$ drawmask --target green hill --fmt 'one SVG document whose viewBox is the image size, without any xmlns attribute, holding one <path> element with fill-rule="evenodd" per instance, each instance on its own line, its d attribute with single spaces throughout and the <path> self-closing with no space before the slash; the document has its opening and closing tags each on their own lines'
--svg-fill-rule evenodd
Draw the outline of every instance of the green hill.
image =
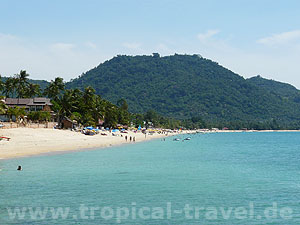
<svg viewBox="0 0 300 225">
<path fill-rule="evenodd" d="M 248 79 L 249 82 L 255 85 L 260 87 L 266 91 L 272 94 L 277 95 L 286 99 L 287 100 L 289 100 L 300 103 L 300 91 L 293 86 L 289 84 L 276 81 L 263 78 L 262 77 L 258 75 L 259 76 L 253 77 Z"/>
<path fill-rule="evenodd" d="M 298 90 L 289 85 L 256 77 L 247 80 L 231 71 L 208 59 L 203 58 L 197 55 L 177 55 L 161 57 L 157 53 L 152 56 L 118 56 L 100 65 L 68 83 L 67 88 L 78 88 L 82 89 L 89 85 L 95 88 L 97 93 L 103 97 L 115 103 L 121 98 L 126 98 L 131 112 L 143 112 L 153 109 L 163 115 L 181 119 L 195 117 L 199 116 L 208 121 L 264 121 L 275 120 L 281 123 L 290 123 L 295 122 L 300 119 L 300 104 L 296 100 L 300 95 Z M 292 94 L 293 98 L 289 98 Z"/>
</svg>

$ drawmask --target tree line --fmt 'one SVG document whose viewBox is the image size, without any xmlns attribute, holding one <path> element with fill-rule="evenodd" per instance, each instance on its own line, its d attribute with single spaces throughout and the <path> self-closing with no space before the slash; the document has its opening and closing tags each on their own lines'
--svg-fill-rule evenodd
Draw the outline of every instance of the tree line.
<svg viewBox="0 0 300 225">
<path fill-rule="evenodd" d="M 11 120 L 14 115 L 18 121 L 24 121 L 29 120 L 37 122 L 50 121 L 52 115 L 61 127 L 63 118 L 75 120 L 80 124 L 84 126 L 96 126 L 100 124 L 105 127 L 115 128 L 120 124 L 125 126 L 146 127 L 157 127 L 175 129 L 181 128 L 190 129 L 206 129 L 217 128 L 221 129 L 225 128 L 230 129 L 248 129 L 263 130 L 270 129 L 274 130 L 285 129 L 300 129 L 300 122 L 286 123 L 274 119 L 264 120 L 231 120 L 227 121 L 225 117 L 223 121 L 205 120 L 200 116 L 195 116 L 188 119 L 184 119 L 180 120 L 163 116 L 155 111 L 151 109 L 144 113 L 130 113 L 126 99 L 120 99 L 114 104 L 98 95 L 95 90 L 90 86 L 86 87 L 82 90 L 77 88 L 71 89 L 66 88 L 66 84 L 62 78 L 57 77 L 53 80 L 43 89 L 37 84 L 32 84 L 29 79 L 29 75 L 24 69 L 20 73 L 8 78 L 4 79 L 0 77 L 0 95 L 4 97 L 29 98 L 41 96 L 47 97 L 51 99 L 53 113 L 41 111 L 36 111 L 26 112 L 25 108 L 13 107 L 8 107 L 0 100 L 0 114 L 6 114 Z"/>
<path fill-rule="evenodd" d="M 169 128 L 178 128 L 181 124 L 177 121 L 160 116 L 155 111 L 150 111 L 144 114 L 133 114 L 128 111 L 128 105 L 125 99 L 121 99 L 114 104 L 104 99 L 99 95 L 97 95 L 95 89 L 89 86 L 84 88 L 84 90 L 80 90 L 76 88 L 72 89 L 67 89 L 63 78 L 57 77 L 49 83 L 43 91 L 38 84 L 32 84 L 29 80 L 29 74 L 23 69 L 20 73 L 5 79 L 5 80 L 0 77 L 0 93 L 2 93 L 2 98 L 18 98 L 47 97 L 51 99 L 53 114 L 60 127 L 64 118 L 75 120 L 80 124 L 84 126 L 96 126 L 101 123 L 103 127 L 115 128 L 119 125 L 141 127 L 157 126 Z M 0 103 L 0 114 L 7 114 L 11 120 L 14 115 L 18 121 L 25 121 L 26 118 L 32 121 L 48 121 L 52 118 L 50 112 L 38 111 L 34 111 L 26 112 L 25 108 L 15 107 L 7 107 L 2 100 Z"/>
</svg>

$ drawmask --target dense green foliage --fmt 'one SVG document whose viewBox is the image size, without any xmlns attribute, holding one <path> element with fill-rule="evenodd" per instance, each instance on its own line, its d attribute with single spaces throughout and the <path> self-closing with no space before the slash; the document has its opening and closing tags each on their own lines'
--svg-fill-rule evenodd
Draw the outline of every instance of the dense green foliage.
<svg viewBox="0 0 300 225">
<path fill-rule="evenodd" d="M 16 74 L 12 77 L 8 77 L 1 78 L 1 75 L 0 78 L 0 94 L 4 95 L 6 97 L 31 98 L 32 97 L 40 96 L 41 94 L 41 84 L 44 88 L 48 81 L 28 80 L 29 74 L 27 74 L 25 70 L 21 70 L 19 74 Z"/>
<path fill-rule="evenodd" d="M 185 119 L 185 125 L 193 123 L 191 118 L 202 118 L 196 122 L 201 126 L 213 126 L 244 127 L 258 127 L 267 124 L 279 124 L 283 127 L 296 126 L 300 117 L 299 91 L 296 89 L 292 98 L 286 96 L 290 86 L 276 82 L 266 80 L 264 86 L 255 78 L 247 80 L 240 76 L 210 60 L 201 57 L 197 55 L 178 55 L 163 57 L 156 54 L 152 56 L 118 56 L 104 63 L 66 84 L 67 88 L 78 88 L 82 90 L 87 86 L 95 88 L 97 94 L 115 103 L 122 97 L 128 102 L 130 112 L 143 113 L 153 109 L 162 115 L 179 119 Z M 278 91 L 270 91 L 275 88 Z M 275 87 L 266 88 L 270 85 Z M 202 120 L 207 122 L 203 124 Z"/>
<path fill-rule="evenodd" d="M 23 107 L 7 107 L 2 100 L 0 103 L 0 114 L 7 114 L 11 121 L 14 115 L 17 122 L 21 122 L 25 124 L 27 120 L 38 122 L 48 121 L 55 118 L 61 128 L 63 124 L 62 121 L 66 118 L 77 121 L 78 124 L 85 126 L 93 126 L 102 125 L 111 128 L 115 128 L 121 125 L 128 126 L 132 125 L 137 127 L 140 126 L 148 126 L 149 124 L 161 127 L 170 127 L 175 128 L 179 127 L 179 122 L 160 116 L 154 112 L 149 112 L 143 115 L 130 114 L 128 111 L 128 105 L 125 99 L 119 99 L 115 105 L 108 101 L 101 98 L 99 95 L 95 94 L 95 90 L 91 87 L 87 87 L 82 91 L 78 89 L 66 89 L 65 84 L 62 78 L 58 77 L 53 80 L 44 87 L 42 93 L 38 82 L 32 83 L 26 71 L 21 71 L 20 74 L 7 78 L 0 78 L 0 91 L 7 97 L 16 97 L 23 98 L 41 95 L 51 98 L 53 114 L 52 115 L 47 111 L 35 111 L 27 112 Z M 1 100 L 5 97 L 1 97 Z"/>
<path fill-rule="evenodd" d="M 226 127 L 230 129 L 300 129 L 300 91 L 291 85 L 263 78 L 259 76 L 246 79 L 221 66 L 217 63 L 197 55 L 178 55 L 161 57 L 156 53 L 151 56 L 118 56 L 100 65 L 68 83 L 64 83 L 62 78 L 57 78 L 51 82 L 30 80 L 25 70 L 10 78 L 3 78 L 0 82 L 0 90 L 4 96 L 24 97 L 44 95 L 52 99 L 54 110 L 60 118 L 65 116 L 76 120 L 85 125 L 96 125 L 100 120 L 104 120 L 104 126 L 114 127 L 118 124 L 140 126 L 138 125 L 172 128 L 184 127 L 189 128 L 209 128 L 216 127 L 221 128 Z"/>
<path fill-rule="evenodd" d="M 46 87 L 43 94 L 52 99 L 53 106 L 52 108 L 57 114 L 57 119 L 61 127 L 62 123 L 63 118 L 69 118 L 76 121 L 80 124 L 86 126 L 96 126 L 100 124 L 100 121 L 104 121 L 104 126 L 109 127 L 117 127 L 117 124 L 129 125 L 130 121 L 130 115 L 129 115 L 127 102 L 123 99 L 118 102 L 119 106 L 114 105 L 111 103 L 103 99 L 98 95 L 95 94 L 95 90 L 91 87 L 87 87 L 82 91 L 78 89 L 65 89 L 65 84 L 62 78 L 57 77 Z"/>
<path fill-rule="evenodd" d="M 265 79 L 258 75 L 258 76 L 247 79 L 248 82 L 263 89 L 271 94 L 276 95 L 280 98 L 285 98 L 283 99 L 291 101 L 293 102 L 300 103 L 300 91 L 293 86 L 289 84 L 279 82 L 272 80 Z"/>
</svg>

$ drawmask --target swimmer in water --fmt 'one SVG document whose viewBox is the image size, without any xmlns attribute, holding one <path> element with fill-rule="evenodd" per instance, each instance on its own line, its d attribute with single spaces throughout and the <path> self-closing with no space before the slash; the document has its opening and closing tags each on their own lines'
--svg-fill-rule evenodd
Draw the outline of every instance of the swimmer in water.
<svg viewBox="0 0 300 225">
<path fill-rule="evenodd" d="M 21 169 L 23 168 L 19 165 L 17 169 L 19 171 L 23 170 Z"/>
</svg>

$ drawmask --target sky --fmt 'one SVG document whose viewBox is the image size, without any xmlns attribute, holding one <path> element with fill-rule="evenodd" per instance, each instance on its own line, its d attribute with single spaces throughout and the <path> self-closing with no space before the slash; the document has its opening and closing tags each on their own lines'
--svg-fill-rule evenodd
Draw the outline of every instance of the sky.
<svg viewBox="0 0 300 225">
<path fill-rule="evenodd" d="M 163 56 L 176 54 L 198 54 L 217 62 L 221 65 L 246 78 L 258 75 L 271 79 L 289 83 L 300 89 L 300 22 L 300 1 L 295 0 L 194 0 L 77 0 L 0 0 L 0 75 L 5 76 L 11 76 L 25 69 L 33 79 L 51 80 L 58 76 L 62 77 L 67 81 L 80 75 L 117 55 L 149 55 L 155 52 Z"/>
</svg>

